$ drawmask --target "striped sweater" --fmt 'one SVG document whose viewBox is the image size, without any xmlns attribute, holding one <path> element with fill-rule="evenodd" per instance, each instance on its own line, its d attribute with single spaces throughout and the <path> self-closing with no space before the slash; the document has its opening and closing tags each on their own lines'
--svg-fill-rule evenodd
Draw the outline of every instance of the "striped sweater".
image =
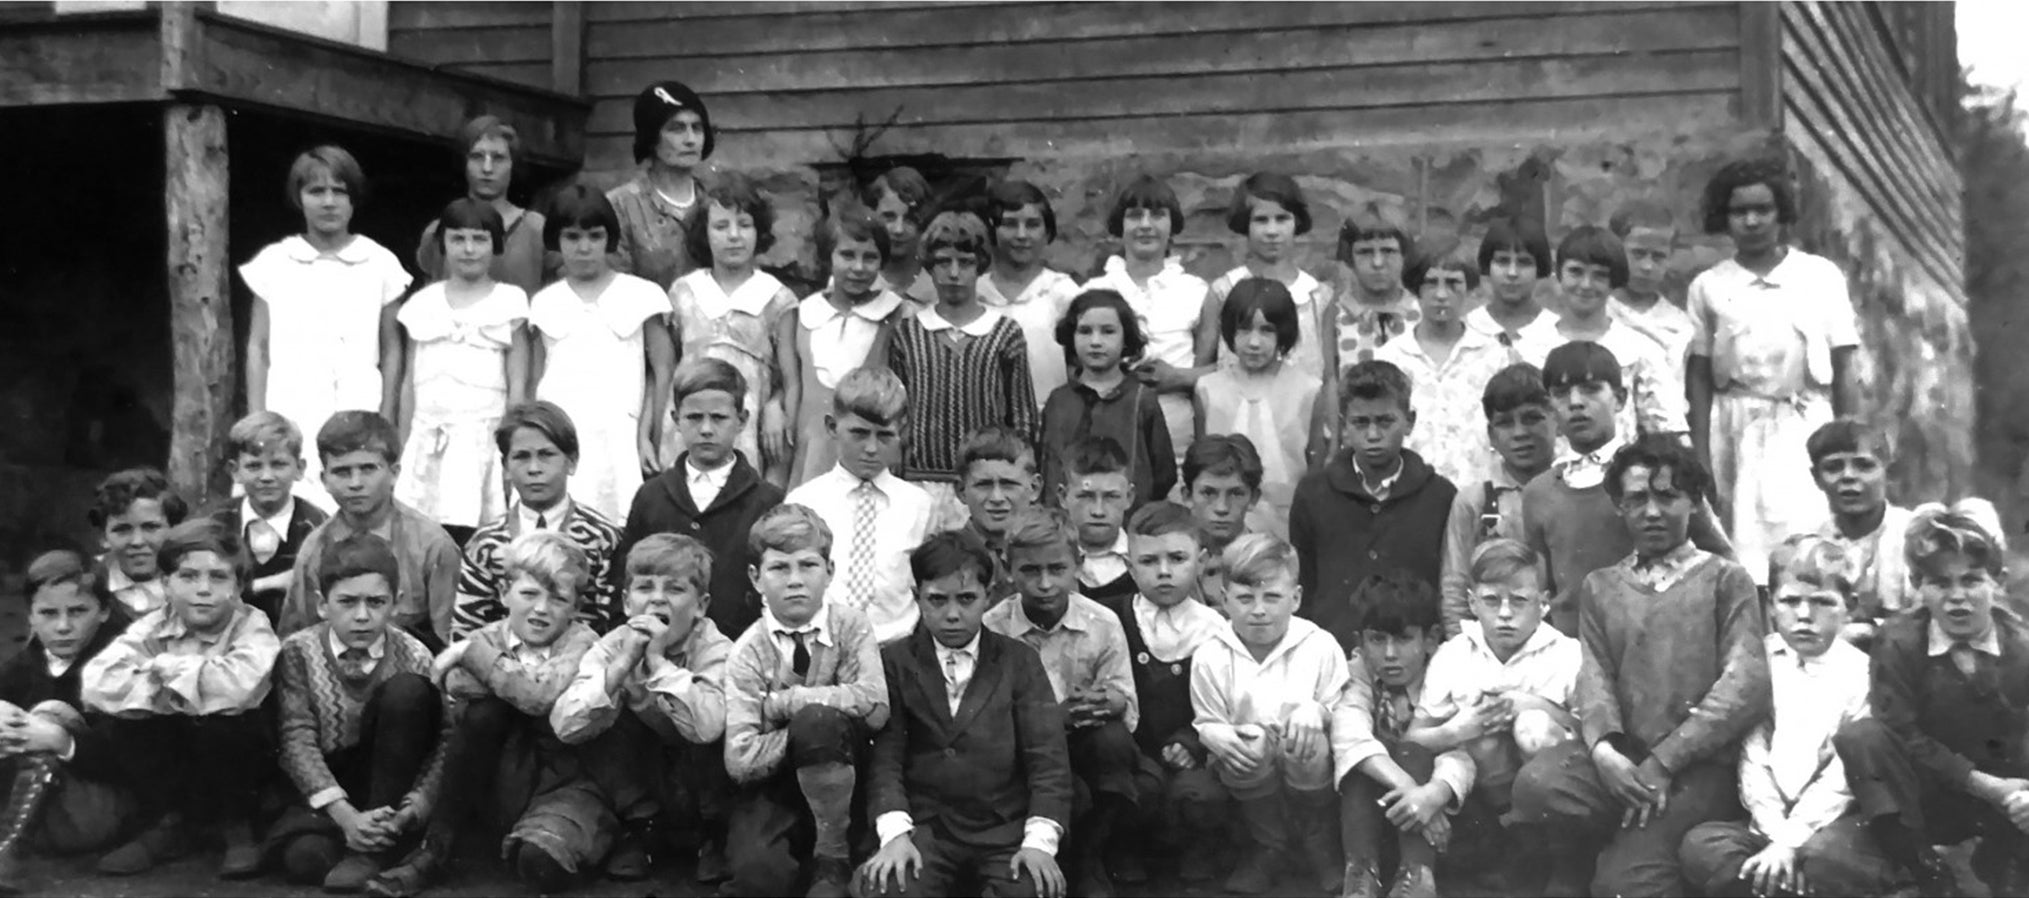
<svg viewBox="0 0 2029 898">
<path fill-rule="evenodd" d="M 907 388 L 910 410 L 905 427 L 905 480 L 956 482 L 963 444 L 968 435 L 987 425 L 1005 426 L 1033 443 L 1039 424 L 1024 335 L 1015 321 L 989 309 L 981 319 L 957 329 L 935 316 L 935 308 L 897 323 L 890 342 L 888 364 Z M 953 332 L 965 334 L 962 346 L 952 340 Z"/>
<path fill-rule="evenodd" d="M 506 515 L 479 527 L 465 546 L 457 582 L 451 638 L 466 639 L 485 624 L 505 619 L 507 613 L 499 598 L 511 584 L 505 581 L 505 549 L 520 532 L 518 511 L 511 508 Z M 577 619 L 601 634 L 624 620 L 617 582 L 611 571 L 616 562 L 625 562 L 616 552 L 622 538 L 621 529 L 605 516 L 585 505 L 573 502 L 560 532 L 574 540 L 587 554 L 591 574 L 578 604 Z"/>
<path fill-rule="evenodd" d="M 328 624 L 320 623 L 285 638 L 275 667 L 280 694 L 281 765 L 306 800 L 339 785 L 326 759 L 329 755 L 359 745 L 366 703 L 377 685 L 398 674 L 413 673 L 428 678 L 432 672 L 432 655 L 418 639 L 400 628 L 389 627 L 383 656 L 363 679 L 352 679 L 339 669 L 329 647 Z M 426 812 L 434 803 L 436 786 L 442 775 L 451 718 L 447 712 L 436 748 L 407 797 L 408 803 Z"/>
</svg>

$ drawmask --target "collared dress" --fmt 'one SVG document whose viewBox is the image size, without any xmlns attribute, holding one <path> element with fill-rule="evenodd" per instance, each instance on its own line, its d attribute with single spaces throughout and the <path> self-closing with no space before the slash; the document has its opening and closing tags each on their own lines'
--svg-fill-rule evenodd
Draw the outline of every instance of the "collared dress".
<svg viewBox="0 0 2029 898">
<path fill-rule="evenodd" d="M 442 281 L 420 289 L 402 308 L 398 317 L 415 347 L 412 361 L 415 403 L 395 496 L 445 525 L 475 527 L 506 510 L 505 482 L 493 432 L 505 409 L 509 390 L 505 360 L 515 335 L 528 316 L 528 298 L 518 286 L 498 282 L 490 293 L 465 308 L 452 308 Z"/>
<path fill-rule="evenodd" d="M 1373 359 L 1394 364 L 1409 377 L 1416 420 L 1404 445 L 1422 456 L 1440 474 L 1457 485 L 1483 481 L 1489 472 L 1489 448 L 1482 400 L 1486 385 L 1508 363 L 1506 350 L 1496 340 L 1467 327 L 1442 361 L 1431 358 L 1413 332 L 1402 334 L 1374 351 Z"/>
<path fill-rule="evenodd" d="M 1008 297 L 1002 293 L 990 275 L 979 278 L 977 288 L 980 301 L 1010 318 L 1021 328 L 1025 339 L 1035 405 L 1041 408 L 1051 392 L 1066 383 L 1069 376 L 1065 348 L 1056 341 L 1056 326 L 1079 291 L 1077 282 L 1064 273 L 1044 268 L 1016 296 Z"/>
<path fill-rule="evenodd" d="M 1125 260 L 1117 255 L 1107 259 L 1103 273 L 1085 285 L 1086 289 L 1113 289 L 1124 297 L 1137 316 L 1147 342 L 1143 358 L 1161 361 L 1179 370 L 1197 367 L 1196 336 L 1209 286 L 1206 281 L 1186 272 L 1179 257 L 1169 257 L 1160 271 L 1139 285 L 1128 275 Z M 1163 393 L 1158 396 L 1169 432 L 1171 445 L 1179 464 L 1195 436 L 1195 412 L 1189 391 Z"/>
<path fill-rule="evenodd" d="M 342 410 L 379 410 L 382 401 L 379 332 L 381 308 L 400 299 L 413 282 L 395 254 L 361 234 L 333 254 L 322 254 L 299 234 L 270 245 L 238 269 L 242 279 L 268 312 L 268 372 L 262 407 L 285 416 L 306 435 L 314 435 L 331 415 Z M 320 484 L 321 461 L 313 452 L 305 454 L 305 472 L 294 491 L 328 511 L 336 505 Z"/>
<path fill-rule="evenodd" d="M 643 331 L 670 310 L 666 295 L 651 282 L 628 275 L 616 275 L 591 302 L 580 298 L 567 279 L 540 291 L 530 302 L 529 323 L 542 338 L 546 359 L 536 397 L 562 406 L 577 428 L 580 443 L 579 466 L 570 483 L 572 498 L 593 508 L 610 520 L 622 518 L 642 480 L 642 462 L 636 438 L 648 376 Z"/>
<path fill-rule="evenodd" d="M 1299 322 L 1299 335 L 1297 343 L 1286 359 L 1286 364 L 1295 368 L 1308 378 L 1322 384 L 1325 378 L 1322 334 L 1327 310 L 1334 300 L 1331 286 L 1318 280 L 1307 272 L 1299 271 L 1295 278 L 1285 283 L 1297 307 Z M 1241 281 L 1257 276 L 1243 265 L 1225 273 L 1213 283 L 1210 289 L 1221 307 L 1233 288 Z M 1238 364 L 1236 357 L 1230 348 L 1222 344 L 1220 354 L 1222 367 L 1230 368 Z M 1207 428 L 1206 433 L 1218 432 Z"/>
<path fill-rule="evenodd" d="M 707 267 L 681 277 L 671 289 L 669 299 L 674 317 L 680 359 L 712 358 L 724 361 L 740 371 L 748 386 L 744 403 L 749 417 L 734 446 L 751 464 L 766 471 L 771 461 L 762 457 L 760 438 L 764 405 L 777 393 L 773 330 L 777 317 L 794 309 L 794 296 L 773 276 L 759 270 L 730 292 L 724 290 Z M 674 424 L 663 425 L 660 469 L 674 464 L 686 447 Z M 673 403 L 666 399 L 658 401 L 666 416 L 674 411 Z"/>
<path fill-rule="evenodd" d="M 848 372 L 869 363 L 884 364 L 888 356 L 888 340 L 897 322 L 917 311 L 896 292 L 882 290 L 866 301 L 843 312 L 836 308 L 822 291 L 805 298 L 794 311 L 796 353 L 801 362 L 801 405 L 795 412 L 795 448 L 789 483 L 790 489 L 820 475 L 838 464 L 837 443 L 824 422 L 831 412 L 835 386 Z"/>
</svg>

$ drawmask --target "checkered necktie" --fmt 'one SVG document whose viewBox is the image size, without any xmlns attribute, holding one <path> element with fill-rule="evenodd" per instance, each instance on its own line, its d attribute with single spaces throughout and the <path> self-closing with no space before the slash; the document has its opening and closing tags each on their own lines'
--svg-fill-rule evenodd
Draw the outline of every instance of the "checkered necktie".
<svg viewBox="0 0 2029 898">
<path fill-rule="evenodd" d="M 854 506 L 853 534 L 847 568 L 847 586 L 850 601 L 861 608 L 867 605 L 872 598 L 875 545 L 875 527 L 877 491 L 870 481 L 863 481 L 853 492 Z"/>
</svg>

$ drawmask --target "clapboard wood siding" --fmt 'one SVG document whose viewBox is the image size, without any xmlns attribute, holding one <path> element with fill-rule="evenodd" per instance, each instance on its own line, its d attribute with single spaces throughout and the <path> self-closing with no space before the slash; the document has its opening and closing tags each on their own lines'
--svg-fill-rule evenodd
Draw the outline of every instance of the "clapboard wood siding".
<svg viewBox="0 0 2029 898">
<path fill-rule="evenodd" d="M 1950 147 L 1929 105 L 1922 80 L 1908 71 L 1867 4 L 1787 2 L 1782 4 L 1784 133 L 1808 155 L 1830 164 L 1832 176 L 1848 185 L 1886 232 L 1907 246 L 1911 255 L 1934 280 L 1962 292 L 1964 240 L 1962 184 Z"/>
<path fill-rule="evenodd" d="M 388 53 L 447 68 L 486 75 L 541 88 L 551 88 L 552 28 L 553 5 L 545 2 L 438 2 L 434 0 L 404 0 L 388 4 Z"/>
<path fill-rule="evenodd" d="M 641 86 L 663 77 L 684 80 L 706 96 L 725 145 L 783 162 L 832 162 L 857 125 L 896 121 L 875 152 L 1035 157 L 1100 152 L 1181 150 L 1274 136 L 1293 146 L 1471 139 L 1474 125 L 1489 135 L 1613 130 L 1631 119 L 1672 129 L 1711 124 L 1737 106 L 1740 87 L 1738 6 L 1730 3 L 1264 3 L 1132 4 L 1026 2 L 969 4 L 587 4 L 585 92 L 596 105 L 588 129 L 588 169 L 630 165 L 631 99 Z"/>
</svg>

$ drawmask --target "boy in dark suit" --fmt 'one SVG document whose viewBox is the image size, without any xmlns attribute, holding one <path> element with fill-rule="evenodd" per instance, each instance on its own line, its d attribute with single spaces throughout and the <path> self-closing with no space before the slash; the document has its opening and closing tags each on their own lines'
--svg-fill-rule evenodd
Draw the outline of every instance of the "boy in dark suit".
<svg viewBox="0 0 2029 898">
<path fill-rule="evenodd" d="M 239 534 L 251 565 L 242 601 L 268 615 L 274 624 L 290 584 L 294 562 L 310 533 L 329 518 L 329 514 L 291 492 L 303 471 L 303 435 L 296 425 L 278 413 L 262 410 L 237 421 L 229 431 L 227 447 L 234 479 L 245 495 L 216 507 L 209 516 L 231 531 Z"/>
<path fill-rule="evenodd" d="M 976 879 L 985 896 L 1063 896 L 1066 883 L 1054 857 L 1071 811 L 1072 785 L 1061 710 L 1038 656 L 1022 643 L 982 629 L 993 562 L 985 546 L 965 532 L 946 532 L 931 536 L 911 557 L 921 618 L 914 634 L 882 651 L 893 716 L 875 742 L 870 803 L 882 849 L 861 868 L 858 884 L 861 894 L 924 896 L 951 894 L 962 878 Z"/>
<path fill-rule="evenodd" d="M 784 490 L 763 480 L 750 462 L 732 447 L 752 411 L 743 407 L 748 388 L 744 376 L 727 362 L 706 357 L 680 365 L 673 376 L 673 418 L 687 450 L 676 464 L 645 483 L 635 494 L 615 557 L 624 560 L 635 544 L 654 533 L 674 533 L 698 539 L 710 550 L 714 559 L 708 615 L 725 637 L 736 640 L 761 615 L 761 600 L 747 573 L 756 560 L 748 551 L 748 535 L 762 514 L 783 502 Z"/>
</svg>

